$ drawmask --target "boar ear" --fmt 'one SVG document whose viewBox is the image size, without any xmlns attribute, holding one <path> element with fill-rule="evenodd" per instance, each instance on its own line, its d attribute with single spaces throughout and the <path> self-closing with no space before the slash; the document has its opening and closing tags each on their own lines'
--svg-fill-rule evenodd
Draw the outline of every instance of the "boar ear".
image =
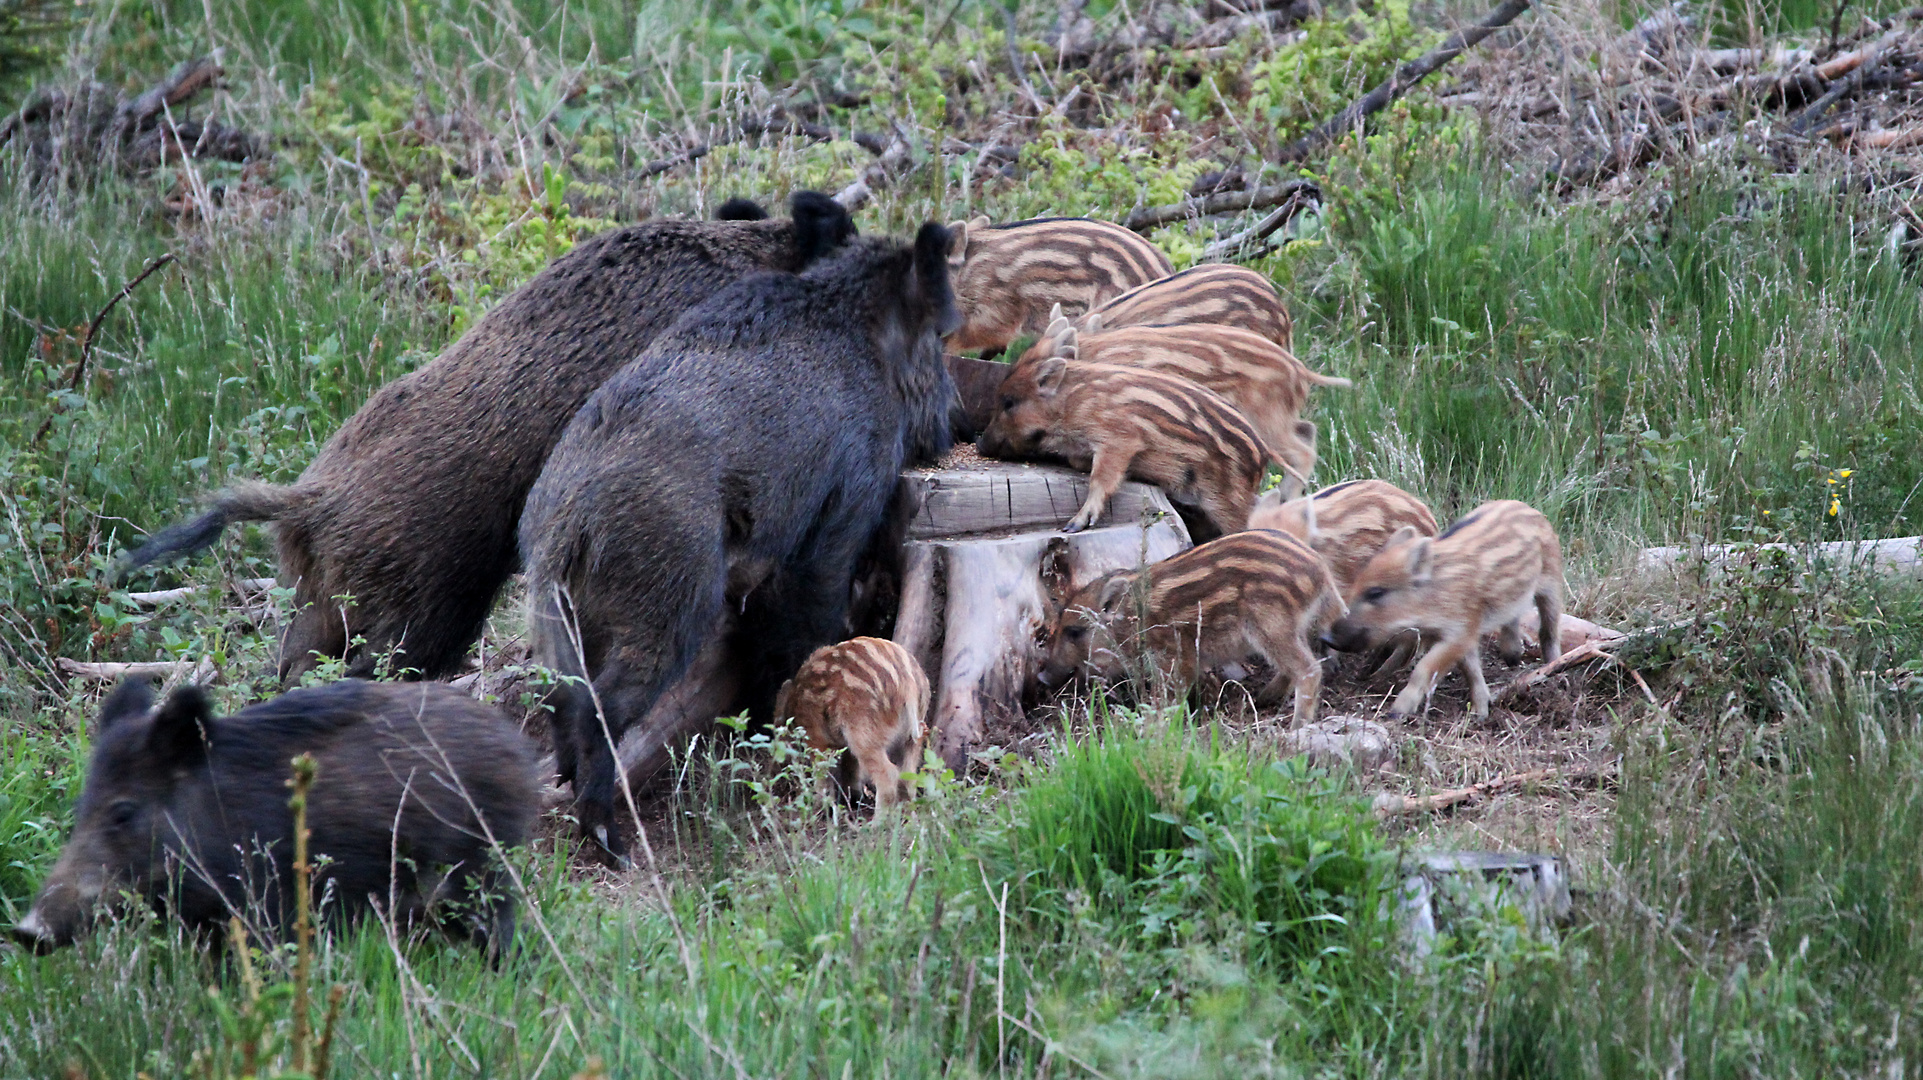
<svg viewBox="0 0 1923 1080">
<path fill-rule="evenodd" d="M 1412 585 L 1426 585 L 1432 576 L 1433 568 L 1433 539 L 1428 537 L 1419 537 L 1411 546 L 1408 556 L 1408 571 Z M 1402 528 L 1413 531 L 1408 525 Z"/>
<path fill-rule="evenodd" d="M 1082 325 L 1083 331 L 1089 334 L 1096 334 L 1103 331 L 1103 318 L 1099 312 L 1089 313 L 1083 320 Z"/>
<path fill-rule="evenodd" d="M 794 685 L 794 680 L 791 678 L 784 681 L 778 691 L 774 706 L 774 718 L 777 723 L 793 718 L 789 710 L 789 701 Z"/>
<path fill-rule="evenodd" d="M 1104 585 L 1098 597 L 1098 607 L 1104 611 L 1113 611 L 1128 594 L 1133 583 L 1126 575 L 1118 575 L 1109 579 Z"/>
<path fill-rule="evenodd" d="M 969 223 L 962 221 L 955 221 L 948 224 L 949 241 L 946 253 L 947 264 L 952 268 L 958 269 L 965 264 L 969 227 Z"/>
<path fill-rule="evenodd" d="M 859 233 L 849 212 L 831 197 L 820 192 L 799 191 L 790 198 L 790 213 L 795 225 L 797 250 L 802 264 L 810 263 L 831 253 Z"/>
<path fill-rule="evenodd" d="M 1052 333 L 1053 325 L 1059 322 L 1064 323 L 1067 321 L 1060 301 L 1052 304 L 1049 314 L 1048 321 Z"/>
<path fill-rule="evenodd" d="M 1317 447 L 1317 432 L 1316 425 L 1310 421 L 1299 419 L 1293 425 L 1295 436 L 1313 453 Z"/>
<path fill-rule="evenodd" d="M 1066 361 L 1059 357 L 1049 357 L 1042 360 L 1037 364 L 1034 377 L 1038 395 L 1044 397 L 1051 397 L 1059 391 L 1067 370 Z"/>
<path fill-rule="evenodd" d="M 954 303 L 949 274 L 953 235 L 950 230 L 936 222 L 927 222 L 918 231 L 914 247 L 914 288 L 929 311 L 937 313 L 935 332 L 939 336 L 946 336 L 961 326 L 964 319 Z"/>
<path fill-rule="evenodd" d="M 146 678 L 123 679 L 103 702 L 95 720 L 94 732 L 96 736 L 122 721 L 144 715 L 151 710 L 153 701 L 152 684 Z"/>
<path fill-rule="evenodd" d="M 189 684 L 177 688 L 166 700 L 155 714 L 148 736 L 148 750 L 157 762 L 170 767 L 191 765 L 204 756 L 211 733 L 212 712 L 208 700 L 200 687 Z"/>
<path fill-rule="evenodd" d="M 736 196 L 727 200 L 715 211 L 714 218 L 720 221 L 756 221 L 768 219 L 769 215 L 758 203 L 745 197 Z"/>
</svg>

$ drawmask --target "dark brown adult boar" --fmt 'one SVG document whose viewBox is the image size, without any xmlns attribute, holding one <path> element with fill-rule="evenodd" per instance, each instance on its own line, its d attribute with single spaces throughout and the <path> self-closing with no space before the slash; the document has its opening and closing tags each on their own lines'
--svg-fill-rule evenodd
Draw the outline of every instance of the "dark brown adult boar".
<svg viewBox="0 0 1923 1080">
<path fill-rule="evenodd" d="M 1293 353 L 1292 321 L 1273 284 L 1258 272 L 1233 264 L 1202 264 L 1135 288 L 1091 310 L 1080 322 L 1081 329 L 1091 333 L 1127 326 L 1201 324 L 1230 326 L 1254 332 Z"/>
<path fill-rule="evenodd" d="M 559 769 L 574 786 L 579 826 L 614 862 L 624 858 L 626 843 L 613 825 L 616 788 L 614 746 L 686 669 L 727 611 L 736 621 L 734 639 L 759 712 L 814 648 L 846 637 L 850 586 L 857 559 L 883 522 L 902 467 L 936 458 L 949 447 L 953 388 L 939 338 L 959 321 L 947 280 L 947 229 L 929 223 L 911 243 L 867 239 L 797 275 L 769 274 L 743 279 L 697 308 L 592 396 L 569 426 L 530 495 L 520 530 L 529 583 L 531 640 L 535 659 L 567 676 L 550 696 Z"/>
<path fill-rule="evenodd" d="M 1083 218 L 1043 218 L 996 225 L 983 218 L 952 224 L 949 259 L 956 298 L 965 320 L 946 341 L 950 351 L 1001 350 L 1018 336 L 1040 333 L 1048 324 L 1051 307 L 1058 304 L 1073 318 L 1130 289 L 1168 275 L 1173 270 L 1167 256 L 1146 239 L 1119 225 Z"/>
<path fill-rule="evenodd" d="M 75 810 L 75 829 L 26 916 L 12 930 L 15 940 L 39 952 L 70 944 L 123 892 L 142 899 L 200 931 L 217 931 L 232 914 L 284 938 L 293 916 L 293 823 L 287 786 L 293 757 L 312 753 L 319 768 L 309 796 L 310 857 L 319 864 L 313 890 L 323 915 L 342 923 L 388 905 L 403 926 L 428 920 L 499 955 L 512 941 L 515 903 L 498 874 L 498 853 L 524 843 L 540 802 L 535 746 L 502 713 L 443 685 L 345 681 L 295 691 L 218 718 L 201 690 L 178 688 L 156 708 L 146 682 L 124 682 L 110 695 L 97 716 L 87 777 Z"/>
<path fill-rule="evenodd" d="M 162 531 L 126 560 L 127 569 L 203 549 L 236 521 L 275 521 L 282 580 L 293 586 L 298 610 L 282 641 L 281 676 L 290 684 L 323 657 L 348 657 L 350 673 L 365 674 L 389 651 L 400 651 L 396 665 L 434 679 L 457 671 L 503 584 L 516 567 L 516 527 L 527 492 L 569 420 L 599 384 L 634 358 L 683 312 L 743 275 L 769 270 L 796 271 L 847 241 L 856 231 L 845 210 L 826 196 L 804 191 L 794 196 L 792 220 L 648 222 L 589 237 L 503 301 L 432 363 L 380 389 L 329 441 L 294 485 L 239 484 L 216 496 L 205 515 Z"/>
<path fill-rule="evenodd" d="M 1082 363 L 1052 357 L 1016 364 L 1000 388 L 998 409 L 979 441 L 981 453 L 1000 458 L 1055 456 L 1091 475 L 1086 502 L 1063 528 L 1072 534 L 1092 526 L 1121 482 L 1128 477 L 1161 486 L 1172 500 L 1198 509 L 1217 534 L 1243 529 L 1271 452 L 1246 419 L 1233 406 L 1203 386 L 1175 376 L 1134 368 Z"/>
<path fill-rule="evenodd" d="M 1513 664 L 1524 656 L 1519 620 L 1533 603 L 1545 632 L 1540 635 L 1542 661 L 1551 662 L 1560 655 L 1559 627 L 1562 608 L 1562 555 L 1556 531 L 1544 515 L 1521 501 L 1499 500 L 1478 506 L 1433 539 L 1418 535 L 1415 527 L 1402 526 L 1356 576 L 1349 588 L 1347 615 L 1332 627 L 1327 641 L 1336 648 L 1356 652 L 1405 631 L 1416 630 L 1437 643 L 1418 662 L 1410 681 L 1393 702 L 1391 716 L 1411 715 L 1423 708 L 1441 675 L 1457 666 L 1470 686 L 1472 717 L 1487 717 L 1490 697 L 1480 664 L 1480 637 L 1488 629 L 1498 629 L 1500 655 Z"/>
<path fill-rule="evenodd" d="M 1248 531 L 1225 536 L 1141 570 L 1112 572 L 1082 587 L 1069 599 L 1052 627 L 1037 681 L 1051 689 L 1082 673 L 1118 682 L 1141 672 L 1144 659 L 1180 690 L 1192 685 L 1200 671 L 1260 657 L 1277 673 L 1256 697 L 1263 705 L 1277 700 L 1292 685 L 1296 722 L 1313 722 L 1319 703 L 1321 668 L 1309 645 L 1341 614 L 1341 602 L 1324 563 L 1293 536 L 1267 531 Z"/>
</svg>

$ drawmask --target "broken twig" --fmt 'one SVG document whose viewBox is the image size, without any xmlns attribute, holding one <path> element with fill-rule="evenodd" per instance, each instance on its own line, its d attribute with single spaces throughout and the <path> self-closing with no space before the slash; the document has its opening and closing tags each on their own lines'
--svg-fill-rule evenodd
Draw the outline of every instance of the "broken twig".
<svg viewBox="0 0 1923 1080">
<path fill-rule="evenodd" d="M 1416 59 L 1400 65 L 1389 79 L 1379 84 L 1336 116 L 1320 125 L 1282 150 L 1278 158 L 1283 162 L 1300 161 L 1355 127 L 1362 119 L 1386 107 L 1422 80 L 1495 31 L 1511 22 L 1532 6 L 1532 0 L 1507 0 L 1479 22 L 1450 34 L 1441 45 Z"/>
<path fill-rule="evenodd" d="M 1313 180 L 1299 179 L 1244 191 L 1222 192 L 1185 200 L 1178 203 L 1141 208 L 1130 213 L 1121 223 L 1127 228 L 1142 233 L 1174 222 L 1215 215 L 1262 209 L 1287 203 L 1305 197 L 1320 201 L 1322 191 Z"/>
<path fill-rule="evenodd" d="M 1439 791 L 1426 796 L 1408 797 L 1385 793 L 1376 798 L 1373 810 L 1379 819 L 1441 810 L 1510 788 L 1555 779 L 1572 781 L 1597 779 L 1599 775 L 1596 769 L 1589 768 L 1567 771 L 1551 768 L 1500 776 L 1490 780 L 1460 788 Z"/>
</svg>

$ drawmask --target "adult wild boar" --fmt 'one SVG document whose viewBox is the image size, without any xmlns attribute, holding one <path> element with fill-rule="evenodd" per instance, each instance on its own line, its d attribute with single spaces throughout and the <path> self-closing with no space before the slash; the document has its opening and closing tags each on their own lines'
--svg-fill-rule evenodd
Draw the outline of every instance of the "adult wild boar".
<svg viewBox="0 0 1923 1080">
<path fill-rule="evenodd" d="M 284 932 L 293 920 L 293 825 L 287 784 L 292 758 L 309 752 L 319 764 L 308 802 L 310 857 L 321 861 L 312 893 L 327 915 L 344 922 L 379 904 L 405 924 L 429 918 L 497 954 L 512 941 L 515 902 L 496 878 L 495 853 L 524 842 L 538 807 L 539 780 L 534 744 L 497 711 L 443 685 L 375 683 L 346 680 L 251 705 L 232 717 L 216 717 L 198 687 L 177 688 L 157 709 L 146 682 L 124 682 L 108 697 L 95 723 L 94 748 L 72 835 L 26 916 L 13 928 L 14 939 L 40 952 L 70 943 L 91 924 L 95 912 L 124 892 L 143 898 L 198 930 L 218 929 L 233 914 L 264 919 L 266 929 Z"/>
<path fill-rule="evenodd" d="M 931 222 L 908 244 L 890 240 L 860 241 L 798 275 L 770 274 L 744 279 L 698 307 L 593 395 L 568 427 L 528 499 L 520 530 L 530 596 L 530 636 L 536 660 L 567 676 L 550 696 L 559 772 L 574 786 L 579 827 L 617 861 L 626 846 L 611 828 L 617 783 L 613 745 L 683 672 L 725 611 L 740 614 L 736 639 L 760 702 L 817 647 L 844 637 L 851 577 L 858 557 L 881 525 L 902 466 L 936 458 L 949 447 L 953 390 L 938 338 L 959 321 L 948 283 L 946 229 Z"/>
<path fill-rule="evenodd" d="M 350 674 L 368 674 L 382 655 L 399 649 L 398 666 L 434 679 L 457 671 L 505 579 L 516 569 L 516 526 L 528 490 L 571 416 L 600 384 L 638 354 L 687 309 L 744 275 L 769 270 L 796 271 L 847 241 L 856 231 L 846 211 L 826 196 L 803 191 L 792 198 L 792 220 L 647 222 L 590 237 L 520 288 L 427 366 L 382 388 L 331 437 L 294 485 L 239 484 L 218 495 L 204 515 L 164 530 L 126 559 L 127 569 L 205 548 L 233 521 L 275 521 L 282 578 L 294 587 L 298 611 L 282 640 L 281 677 L 290 684 L 323 657 L 348 657 Z"/>
</svg>

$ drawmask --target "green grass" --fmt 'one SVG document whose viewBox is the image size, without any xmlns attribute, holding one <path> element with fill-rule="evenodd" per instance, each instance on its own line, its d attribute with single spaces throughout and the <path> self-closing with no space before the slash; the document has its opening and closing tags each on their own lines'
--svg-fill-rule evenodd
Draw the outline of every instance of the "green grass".
<svg viewBox="0 0 1923 1080">
<path fill-rule="evenodd" d="M 983 789 L 940 784 L 900 827 L 849 830 L 730 758 L 675 797 L 665 901 L 642 879 L 593 883 L 547 844 L 524 856 L 523 948 L 498 972 L 461 947 L 388 941 L 374 924 L 324 944 L 320 978 L 348 986 L 340 1074 L 568 1076 L 599 1056 L 614 1075 L 1586 1076 L 1884 1075 L 1897 1058 L 1920 1059 L 1923 839 L 1923 591 L 1778 563 L 1649 595 L 1613 576 L 1625 551 L 1650 543 L 1910 535 L 1923 511 L 1923 309 L 1914 262 L 1884 247 L 1889 206 L 1827 176 L 1784 177 L 1736 152 L 1663 167 L 1632 199 L 1558 199 L 1486 151 L 1476 130 L 1421 99 L 1322 170 L 1331 212 L 1317 237 L 1260 261 L 1289 299 L 1305 359 L 1358 385 L 1316 393 L 1325 480 L 1378 474 L 1429 498 L 1445 517 L 1492 497 L 1524 498 L 1551 513 L 1578 585 L 1601 582 L 1621 622 L 1697 618 L 1651 675 L 1673 715 L 1622 701 L 1614 836 L 1569 929 L 1543 939 L 1505 910 L 1467 915 L 1426 961 L 1409 961 L 1382 912 L 1396 854 L 1343 778 L 1311 774 L 1183 716 L 1172 723 L 1106 713 Z M 230 117 L 278 140 L 263 174 L 207 167 L 230 201 L 211 221 L 164 212 L 188 178 L 172 171 L 47 189 L 0 165 L 0 918 L 14 918 L 56 853 L 83 765 L 86 692 L 52 678 L 53 660 L 220 656 L 228 705 L 257 693 L 269 635 L 217 601 L 141 610 L 102 584 L 110 554 L 232 477 L 290 478 L 373 389 L 413 368 L 584 231 L 651 213 L 693 213 L 728 196 L 844 185 L 870 158 L 853 144 L 766 137 L 720 146 L 701 167 L 637 178 L 634 168 L 755 103 L 757 77 L 798 96 L 858 89 L 868 103 L 826 114 L 844 132 L 907 116 L 923 156 L 950 121 L 982 125 L 1015 100 L 994 8 L 971 4 L 604 5 L 244 1 L 220 10 Z M 0 950 L 0 1077 L 180 1075 L 217 1040 L 219 1006 L 243 996 L 234 970 L 151 920 L 132 917 L 49 959 Z M 1103 127 L 1038 121 L 1017 179 L 966 185 L 971 157 L 920 170 L 862 211 L 865 232 L 903 231 L 920 219 L 1125 211 L 1172 198 L 1217 159 L 1157 118 L 1175 107 L 1195 130 L 1279 123 L 1217 99 L 1258 56 L 1236 53 L 1216 69 L 1190 59 L 1103 98 Z M 88 12 L 102 79 L 136 88 L 209 44 L 202 5 L 157 1 Z M 1391 35 L 1346 54 L 1347 29 L 1321 26 L 1275 69 L 1316 81 L 1276 109 L 1344 99 L 1418 37 L 1378 12 Z M 141 578 L 158 587 L 272 572 L 261 536 L 239 531 L 211 559 Z M 160 252 L 180 255 L 108 316 L 81 394 L 63 390 L 86 322 Z M 437 142 L 408 135 L 417 111 L 464 114 L 483 134 Z M 1181 225 L 1157 236 L 1182 261 L 1211 236 Z M 987 81 L 947 97 L 971 60 Z M 1028 6 L 1023 27 L 1050 25 L 1055 10 Z M 516 134 L 552 114 L 551 136 Z"/>
</svg>

